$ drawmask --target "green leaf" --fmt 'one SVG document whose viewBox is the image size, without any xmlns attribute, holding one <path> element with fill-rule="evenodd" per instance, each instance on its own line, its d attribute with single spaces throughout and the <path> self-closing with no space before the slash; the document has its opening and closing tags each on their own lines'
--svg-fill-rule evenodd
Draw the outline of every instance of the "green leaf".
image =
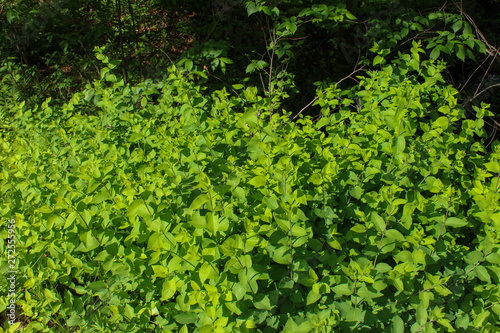
<svg viewBox="0 0 500 333">
<path fill-rule="evenodd" d="M 235 283 L 232 287 L 231 291 L 232 291 L 237 300 L 240 300 L 247 294 L 248 290 L 248 285 L 244 285 L 241 283 Z"/>
<path fill-rule="evenodd" d="M 330 119 L 328 117 L 324 116 L 316 123 L 316 128 L 319 129 L 330 123 Z"/>
<path fill-rule="evenodd" d="M 198 212 L 197 214 L 193 214 L 189 223 L 197 229 L 203 229 L 207 227 L 207 221 L 206 217 L 198 215 L 200 214 Z"/>
<path fill-rule="evenodd" d="M 308 182 L 315 185 L 321 185 L 323 182 L 321 175 L 322 174 L 316 173 L 314 173 L 309 177 Z"/>
<path fill-rule="evenodd" d="M 397 315 L 395 315 L 392 319 L 391 332 L 393 333 L 397 333 L 404 332 L 404 321 Z"/>
<path fill-rule="evenodd" d="M 112 60 L 114 61 L 110 61 L 108 64 L 108 67 L 111 69 L 113 69 L 116 68 L 119 64 L 120 66 L 121 60 Z"/>
<path fill-rule="evenodd" d="M 307 232 L 304 228 L 299 226 L 300 225 L 294 225 L 292 228 L 292 235 L 295 237 L 301 237 L 306 235 L 307 233 Z"/>
<path fill-rule="evenodd" d="M 473 322 L 473 326 L 476 328 L 482 327 L 485 320 L 490 316 L 490 312 L 488 311 L 483 310 L 479 315 L 477 315 Z"/>
<path fill-rule="evenodd" d="M 184 67 L 187 71 L 191 71 L 193 67 L 193 61 L 191 59 L 187 59 L 184 63 Z"/>
<path fill-rule="evenodd" d="M 285 265 L 290 263 L 291 255 L 291 251 L 289 246 L 282 246 L 278 248 L 277 248 L 273 255 L 272 259 L 279 264 Z"/>
<path fill-rule="evenodd" d="M 410 67 L 415 70 L 418 71 L 420 70 L 420 64 L 418 60 L 414 58 L 409 61 L 409 63 Z"/>
<path fill-rule="evenodd" d="M 99 242 L 97 240 L 91 231 L 85 231 L 80 237 L 80 238 L 82 242 L 75 250 L 83 252 L 87 252 L 91 251 L 100 246 Z"/>
<path fill-rule="evenodd" d="M 484 282 L 491 283 L 491 278 L 487 270 L 484 266 L 479 265 L 479 266 L 476 267 L 474 271 L 477 277 Z"/>
<path fill-rule="evenodd" d="M 467 222 L 455 217 L 450 217 L 446 219 L 445 225 L 448 227 L 450 227 L 459 228 L 464 226 L 467 225 Z"/>
<path fill-rule="evenodd" d="M 447 319 L 442 318 L 437 320 L 438 323 L 446 328 L 448 332 L 454 332 L 455 330 L 448 319 Z"/>
<path fill-rule="evenodd" d="M 364 311 L 359 308 L 351 308 L 347 313 L 346 320 L 350 322 L 353 322 L 358 323 L 363 321 L 363 319 Z"/>
<path fill-rule="evenodd" d="M 385 230 L 385 222 L 382 217 L 375 212 L 372 212 L 371 215 L 371 220 L 377 230 L 377 231 L 382 232 Z"/>
<path fill-rule="evenodd" d="M 288 319 L 283 329 L 283 333 L 296 333 L 298 328 L 298 325 L 294 322 L 292 318 L 288 318 Z"/>
<path fill-rule="evenodd" d="M 69 215 L 66 219 L 66 221 L 63 227 L 63 229 L 66 229 L 72 226 L 73 224 L 73 223 L 78 215 L 78 213 L 74 211 L 73 212 L 69 214 Z"/>
<path fill-rule="evenodd" d="M 455 324 L 456 328 L 460 328 L 465 329 L 469 326 L 470 320 L 468 315 L 466 314 L 462 314 L 461 316 L 456 319 Z"/>
<path fill-rule="evenodd" d="M 427 321 L 428 316 L 426 304 L 420 303 L 417 308 L 416 311 L 416 318 L 417 322 L 421 325 L 425 324 Z"/>
<path fill-rule="evenodd" d="M 85 321 L 78 315 L 74 313 L 73 313 L 70 318 L 66 321 L 66 324 L 71 327 L 73 327 L 83 325 L 85 324 Z"/>
<path fill-rule="evenodd" d="M 352 295 L 354 291 L 353 289 L 349 287 L 347 283 L 343 283 L 345 284 L 334 285 L 336 286 L 331 287 L 331 291 L 335 294 L 346 296 Z"/>
<path fill-rule="evenodd" d="M 112 199 L 111 198 L 106 190 L 102 189 L 98 194 L 93 196 L 91 203 L 96 204 L 98 204 L 110 199 Z"/>
<path fill-rule="evenodd" d="M 374 58 L 373 63 L 374 66 L 381 63 L 385 60 L 382 56 L 378 56 L 378 55 Z"/>
<path fill-rule="evenodd" d="M 473 252 L 469 252 L 465 257 L 465 261 L 470 264 L 474 265 L 479 262 L 482 261 L 483 261 L 484 255 L 481 251 L 471 251 Z"/>
<path fill-rule="evenodd" d="M 175 294 L 177 290 L 176 287 L 175 280 L 176 279 L 173 278 L 169 279 L 165 279 L 163 284 L 161 298 L 162 301 L 165 301 L 171 298 Z M 187 324 L 188 323 L 182 322 L 179 323 L 183 324 Z"/>
<path fill-rule="evenodd" d="M 53 292 L 48 289 L 44 289 L 44 295 L 46 299 L 50 301 L 58 299 L 55 296 Z"/>
<path fill-rule="evenodd" d="M 250 180 L 249 183 L 249 184 L 254 186 L 255 187 L 262 187 L 266 185 L 267 184 L 267 180 L 265 176 L 256 176 Z"/>
<path fill-rule="evenodd" d="M 438 14 L 441 14 L 439 13 L 433 12 L 429 14 L 428 17 L 430 20 L 434 20 L 442 16 Z"/>
<path fill-rule="evenodd" d="M 484 165 L 488 171 L 496 174 L 500 173 L 500 163 L 496 162 L 487 162 L 489 163 L 485 163 Z"/>
<path fill-rule="evenodd" d="M 37 209 L 38 212 L 45 213 L 51 213 L 55 210 L 49 206 L 45 205 L 46 206 L 42 206 L 42 207 Z"/>
<path fill-rule="evenodd" d="M 257 97 L 257 88 L 255 87 L 249 87 L 243 91 L 244 93 L 245 98 L 250 102 L 256 102 L 257 100 L 256 95 Z M 247 68 L 247 73 L 248 71 L 248 66 Z M 249 66 L 250 68 L 250 65 Z"/>
<path fill-rule="evenodd" d="M 219 218 L 217 214 L 212 214 L 212 212 L 208 212 L 206 216 L 208 230 L 209 229 L 212 233 L 214 235 L 218 232 L 219 226 Z"/>
<path fill-rule="evenodd" d="M 486 54 L 486 46 L 482 41 L 478 40 L 476 40 L 476 44 L 478 51 L 479 52 L 484 54 L 485 52 Z"/>
<path fill-rule="evenodd" d="M 394 258 L 400 261 L 404 262 L 408 262 L 412 259 L 412 255 L 411 252 L 407 251 L 401 251 L 395 255 Z"/>
<path fill-rule="evenodd" d="M 357 20 L 357 19 L 353 14 L 349 12 L 345 12 L 346 17 L 351 20 Z"/>
<path fill-rule="evenodd" d="M 205 262 L 200 268 L 199 271 L 199 275 L 201 283 L 204 284 L 207 279 L 216 278 L 218 275 L 214 268 L 209 263 Z"/>
<path fill-rule="evenodd" d="M 452 28 L 455 33 L 460 29 L 462 28 L 463 23 L 464 22 L 460 20 L 460 21 L 455 22 L 452 26 Z"/>
<path fill-rule="evenodd" d="M 107 76 L 109 75 L 107 74 L 110 70 L 110 68 L 106 67 L 105 67 L 101 69 L 101 79 L 103 79 Z"/>
<path fill-rule="evenodd" d="M 272 210 L 275 210 L 279 208 L 279 205 L 275 197 L 267 198 L 269 197 L 264 197 L 264 201 L 265 201 L 267 207 Z"/>
<path fill-rule="evenodd" d="M 298 325 L 294 322 L 292 318 L 289 318 L 286 323 L 284 327 L 282 332 L 285 333 L 306 333 L 310 332 L 313 328 L 313 327 L 310 321 L 305 321 Z"/>
<path fill-rule="evenodd" d="M 168 268 L 160 265 L 153 265 L 152 268 L 154 273 L 154 277 L 165 278 L 167 277 L 169 273 Z"/>
<path fill-rule="evenodd" d="M 310 290 L 307 296 L 307 303 L 305 304 L 309 305 L 314 303 L 318 301 L 322 296 L 321 294 L 316 293 L 312 290 Z"/>
<path fill-rule="evenodd" d="M 457 45 L 457 49 L 456 54 L 459 59 L 463 61 L 465 60 L 465 50 L 463 46 L 461 45 Z"/>
<path fill-rule="evenodd" d="M 395 153 L 396 155 L 400 154 L 405 150 L 406 146 L 406 141 L 404 137 L 403 136 L 399 136 L 396 141 L 396 146 Z"/>
<path fill-rule="evenodd" d="M 55 225 L 56 227 L 60 227 L 64 226 L 65 222 L 65 220 L 60 216 L 56 214 L 52 214 L 48 219 L 48 221 L 47 225 L 49 229 L 52 229 Z"/>
<path fill-rule="evenodd" d="M 386 232 L 386 237 L 397 240 L 398 241 L 404 242 L 405 240 L 404 236 L 397 230 L 393 229 L 388 229 Z"/>
<path fill-rule="evenodd" d="M 191 210 L 196 210 L 200 208 L 202 206 L 209 201 L 209 196 L 206 194 L 200 194 L 199 196 L 194 199 L 189 208 Z"/>
<path fill-rule="evenodd" d="M 449 123 L 449 121 L 447 117 L 443 116 L 441 116 L 432 123 L 432 128 L 441 128 L 445 129 L 448 127 Z"/>
<path fill-rule="evenodd" d="M 242 314 L 242 311 L 237 307 L 236 302 L 224 302 L 225 306 L 233 313 L 234 313 L 239 316 L 240 315 Z"/>
<path fill-rule="evenodd" d="M 252 1 L 248 1 L 246 7 L 247 11 L 247 15 L 250 16 L 254 13 L 258 11 L 258 9 L 256 5 Z"/>
<path fill-rule="evenodd" d="M 147 218 L 151 217 L 149 213 L 148 208 L 144 203 L 145 202 L 141 199 L 137 199 L 128 207 L 127 211 L 127 215 L 128 217 L 139 216 L 143 218 Z"/>
<path fill-rule="evenodd" d="M 360 199 L 364 191 L 363 192 L 363 188 L 357 185 L 353 187 L 352 186 L 349 192 L 351 195 L 352 196 L 357 199 Z"/>
<path fill-rule="evenodd" d="M 131 320 L 135 315 L 133 307 L 128 304 L 126 304 L 125 307 L 123 314 L 125 315 L 123 316 L 129 320 Z"/>
<path fill-rule="evenodd" d="M 159 233 L 155 232 L 149 236 L 148 241 L 147 248 L 152 251 L 159 251 L 170 250 L 171 246 L 170 243 L 167 239 L 163 233 Z"/>
<path fill-rule="evenodd" d="M 255 307 L 255 308 L 263 310 L 269 310 L 269 311 L 275 306 L 271 306 L 271 303 L 268 295 L 262 294 L 258 294 L 254 296 L 253 304 Z"/>
<path fill-rule="evenodd" d="M 438 59 L 438 58 L 440 54 L 440 50 L 436 47 L 431 51 L 430 55 L 430 59 L 433 60 L 434 60 Z"/>
<path fill-rule="evenodd" d="M 254 72 L 255 68 L 256 68 L 256 64 L 252 62 L 252 63 L 249 64 L 246 69 L 246 73 L 250 73 Z"/>
<path fill-rule="evenodd" d="M 246 194 L 244 189 L 240 187 L 236 187 L 233 191 L 232 193 L 233 193 L 235 197 L 241 200 L 245 200 L 246 198 Z"/>
<path fill-rule="evenodd" d="M 106 78 L 105 80 L 109 82 L 116 82 L 117 80 L 117 79 L 116 75 L 112 74 L 108 74 L 107 76 L 106 74 Z"/>
<path fill-rule="evenodd" d="M 174 318 L 179 324 L 183 324 L 187 325 L 195 323 L 198 319 L 198 317 L 196 313 L 190 312 L 183 312 L 179 314 L 174 316 Z"/>
</svg>

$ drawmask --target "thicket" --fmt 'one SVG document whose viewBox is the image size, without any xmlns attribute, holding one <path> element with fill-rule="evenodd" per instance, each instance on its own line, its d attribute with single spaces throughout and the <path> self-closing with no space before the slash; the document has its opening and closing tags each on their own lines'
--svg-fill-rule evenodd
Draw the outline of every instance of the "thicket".
<svg viewBox="0 0 500 333">
<path fill-rule="evenodd" d="M 3 58 L 0 115 L 2 226 L 15 219 L 17 323 L 9 326 L 6 308 L 11 300 L 2 294 L 0 303 L 4 323 L 1 332 L 91 332 L 472 332 L 497 332 L 500 320 L 500 144 L 495 138 L 495 115 L 479 97 L 493 98 L 496 78 L 488 75 L 495 67 L 496 51 L 467 12 L 467 4 L 438 7 L 390 2 L 377 2 L 247 1 L 156 3 L 155 8 L 136 1 L 49 3 L 73 22 L 64 33 L 50 16 L 30 38 L 41 45 Z M 142 33 L 147 13 L 158 11 L 178 18 L 177 29 L 199 41 L 181 54 L 147 44 L 148 40 L 166 42 L 157 34 Z M 62 74 L 28 76 L 41 68 L 32 63 L 45 57 L 47 66 L 63 65 L 62 59 L 72 59 L 75 68 L 93 68 L 79 78 Z M 72 46 L 85 43 L 76 35 L 61 54 L 62 38 L 46 39 L 57 31 L 73 36 L 84 23 L 96 30 L 93 52 Z M 12 29 L 22 29 L 30 1 L 14 1 L 5 4 L 1 13 Z M 455 83 L 457 69 L 482 71 L 481 62 L 487 66 L 475 88 Z M 1 271 L 6 274 L 10 234 L 6 226 L 0 230 Z M 201 17 L 185 22 L 190 10 L 214 14 L 213 20 Z M 240 36 L 233 28 L 238 20 L 249 31 Z M 109 25 L 107 13 L 115 13 L 122 23 Z M 57 91 L 63 77 L 68 80 L 68 92 Z M 3 38 L 12 42 L 13 36 L 3 24 Z M 160 69 L 153 62 L 157 54 L 163 54 Z M 355 44 L 344 41 L 352 35 L 360 38 Z M 315 53 L 319 56 L 312 67 L 308 64 Z M 263 30 L 266 40 L 255 33 L 256 28 Z M 11 282 L 1 279 L 2 291 Z M 46 48 L 54 47 L 53 59 Z M 463 77 L 473 82 L 476 74 Z"/>
</svg>

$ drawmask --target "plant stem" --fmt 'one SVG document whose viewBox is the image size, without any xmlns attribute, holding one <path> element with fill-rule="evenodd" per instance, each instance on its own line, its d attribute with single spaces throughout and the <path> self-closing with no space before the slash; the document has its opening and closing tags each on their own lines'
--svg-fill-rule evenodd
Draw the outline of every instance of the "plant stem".
<svg viewBox="0 0 500 333">
<path fill-rule="evenodd" d="M 122 64 L 124 79 L 125 84 L 128 82 L 127 67 L 125 59 L 125 52 L 124 48 L 122 28 L 121 11 L 121 4 L 120 0 L 116 0 L 117 11 L 117 15 L 119 26 L 119 39 L 121 48 L 122 58 Z"/>
<path fill-rule="evenodd" d="M 143 71 L 142 62 L 142 58 L 140 50 L 139 39 L 137 32 L 138 29 L 136 28 L 135 17 L 132 5 L 130 0 L 127 0 L 129 11 L 131 16 L 132 24 L 134 31 L 135 40 L 137 51 L 138 58 L 139 62 L 138 64 L 139 66 L 139 70 L 143 81 L 145 79 Z"/>
</svg>

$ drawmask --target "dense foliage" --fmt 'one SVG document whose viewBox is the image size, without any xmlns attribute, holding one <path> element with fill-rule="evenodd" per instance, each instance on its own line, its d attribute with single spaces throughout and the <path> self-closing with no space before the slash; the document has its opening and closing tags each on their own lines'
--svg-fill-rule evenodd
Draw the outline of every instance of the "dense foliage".
<svg viewBox="0 0 500 333">
<path fill-rule="evenodd" d="M 29 64 L 4 58 L 0 105 L 0 181 L 2 226 L 15 220 L 17 252 L 17 323 L 11 326 L 5 316 L 10 299 L 1 295 L 0 310 L 5 320 L 0 332 L 12 332 L 21 327 L 24 332 L 424 332 L 497 332 L 500 328 L 500 144 L 490 132 L 494 115 L 478 97 L 479 89 L 467 100 L 464 88 L 451 85 L 449 64 L 488 59 L 491 46 L 476 36 L 474 28 L 460 12 L 430 11 L 417 14 L 415 7 L 398 4 L 387 20 L 373 18 L 355 55 L 338 39 L 372 8 L 388 3 L 379 1 L 355 11 L 358 1 L 339 3 L 227 1 L 248 27 L 258 23 L 270 34 L 259 59 L 259 49 L 242 51 L 256 39 L 255 35 L 235 45 L 217 38 L 196 45 L 147 79 L 140 61 L 127 63 L 125 43 L 102 45 L 90 51 L 96 74 L 87 84 L 76 82 L 65 97 L 50 88 L 49 97 L 30 93 Z M 311 31 L 323 31 L 346 57 L 357 57 L 352 70 L 348 61 L 330 74 L 320 70 L 332 66 L 329 59 L 319 59 L 320 69 L 302 73 L 298 55 L 312 45 L 306 38 Z M 8 228 L 0 229 L 1 272 L 7 274 Z M 102 35 L 126 36 L 125 26 L 116 30 L 95 18 Z M 77 17 L 85 10 L 77 6 L 63 9 Z M 188 1 L 184 6 L 207 11 L 198 1 Z M 118 2 L 89 2 L 89 6 L 118 6 Z M 138 8 L 127 2 L 131 22 Z M 304 89 L 309 89 L 308 104 L 302 105 Z M 127 46 L 131 48 L 142 40 L 136 35 Z M 0 285 L 6 291 L 10 282 L 2 278 Z M 19 85 L 13 93 L 5 87 Z M 104 11 L 93 14 L 104 20 Z"/>
</svg>

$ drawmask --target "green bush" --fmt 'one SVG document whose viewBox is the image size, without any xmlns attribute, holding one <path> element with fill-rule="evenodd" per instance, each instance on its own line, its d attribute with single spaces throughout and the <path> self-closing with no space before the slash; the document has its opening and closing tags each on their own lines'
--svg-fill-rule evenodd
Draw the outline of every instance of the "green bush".
<svg viewBox="0 0 500 333">
<path fill-rule="evenodd" d="M 161 82 L 149 80 L 134 86 L 126 85 L 112 73 L 117 64 L 99 56 L 108 66 L 101 71 L 101 79 L 60 107 L 47 100 L 42 106 L 30 108 L 23 104 L 0 112 L 2 156 L 0 211 L 4 219 L 15 219 L 18 241 L 18 317 L 25 332 L 101 331 L 106 332 L 412 332 L 491 332 L 499 330 L 500 226 L 499 192 L 500 180 L 500 145 L 495 141 L 488 152 L 481 141 L 487 106 L 483 105 L 471 120 L 457 103 L 456 90 L 445 84 L 440 74 L 445 65 L 432 61 L 420 61 L 416 42 L 412 52 L 361 78 L 358 86 L 344 92 L 333 85 L 318 93 L 316 103 L 322 109 L 319 121 L 304 116 L 293 122 L 286 111 L 275 112 L 271 97 L 259 97 L 256 88 L 235 85 L 231 94 L 224 89 L 209 94 L 191 78 L 204 72 L 189 73 L 172 68 Z M 6 309 L 7 298 L 0 298 L 0 312 Z M 7 239 L 7 228 L 1 228 L 1 239 Z M 6 244 L 2 240 L 0 251 L 6 253 Z M 8 271 L 2 256 L 2 272 Z"/>
</svg>

